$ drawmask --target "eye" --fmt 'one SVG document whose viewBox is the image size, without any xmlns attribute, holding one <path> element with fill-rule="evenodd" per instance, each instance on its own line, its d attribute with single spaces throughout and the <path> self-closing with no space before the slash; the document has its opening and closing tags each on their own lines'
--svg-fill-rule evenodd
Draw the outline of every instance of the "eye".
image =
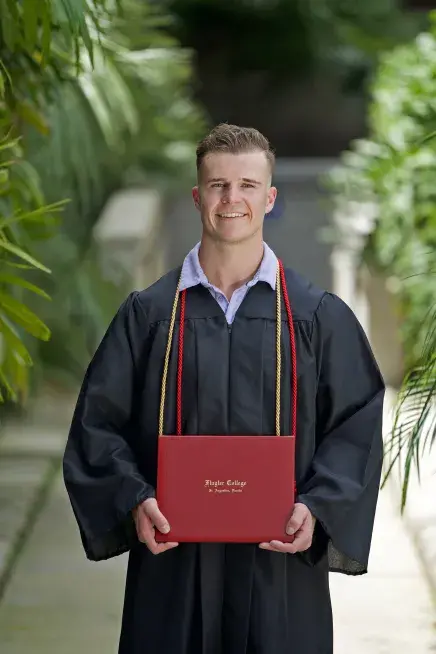
<svg viewBox="0 0 436 654">
<path fill-rule="evenodd" d="M 224 184 L 220 182 L 216 182 L 218 183 L 214 183 L 213 182 L 212 187 L 216 188 L 225 186 L 224 185 Z"/>
<path fill-rule="evenodd" d="M 242 186 L 248 188 L 254 188 L 254 185 L 249 183 L 243 183 Z"/>
</svg>

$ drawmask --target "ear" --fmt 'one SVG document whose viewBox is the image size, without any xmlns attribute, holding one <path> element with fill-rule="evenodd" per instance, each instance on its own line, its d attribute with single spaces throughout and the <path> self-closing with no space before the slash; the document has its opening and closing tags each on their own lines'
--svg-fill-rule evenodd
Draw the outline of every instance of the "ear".
<svg viewBox="0 0 436 654">
<path fill-rule="evenodd" d="M 200 194 L 198 186 L 195 186 L 192 190 L 192 195 L 194 203 L 197 209 L 200 210 L 201 206 L 200 198 Z"/>
<path fill-rule="evenodd" d="M 266 210 L 265 214 L 266 213 L 269 213 L 273 209 L 277 195 L 278 192 L 276 187 L 271 186 L 268 191 Z"/>
</svg>

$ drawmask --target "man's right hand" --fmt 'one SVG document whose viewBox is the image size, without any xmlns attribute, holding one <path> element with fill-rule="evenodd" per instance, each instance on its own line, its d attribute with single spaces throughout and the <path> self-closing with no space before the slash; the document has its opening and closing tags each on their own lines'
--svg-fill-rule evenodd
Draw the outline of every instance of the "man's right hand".
<svg viewBox="0 0 436 654">
<path fill-rule="evenodd" d="M 177 546 L 179 544 L 174 542 L 162 543 L 157 543 L 155 539 L 155 527 L 159 531 L 164 534 L 168 533 L 170 529 L 168 522 L 158 508 L 157 502 L 153 497 L 143 502 L 132 511 L 136 527 L 137 534 L 140 541 L 145 544 L 152 553 L 156 555 L 164 552 Z"/>
</svg>

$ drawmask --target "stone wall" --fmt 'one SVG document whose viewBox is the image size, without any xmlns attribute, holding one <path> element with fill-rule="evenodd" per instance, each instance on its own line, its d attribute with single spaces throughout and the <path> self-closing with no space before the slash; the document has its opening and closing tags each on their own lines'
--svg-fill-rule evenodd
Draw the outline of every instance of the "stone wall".
<svg viewBox="0 0 436 654">
<path fill-rule="evenodd" d="M 165 243 L 163 236 L 163 205 L 161 196 L 155 189 L 133 188 L 120 191 L 110 198 L 94 228 L 94 237 L 99 247 L 99 256 L 104 276 L 118 285 L 126 287 L 129 292 L 133 289 L 141 289 L 150 285 L 166 271 L 167 261 Z"/>
</svg>

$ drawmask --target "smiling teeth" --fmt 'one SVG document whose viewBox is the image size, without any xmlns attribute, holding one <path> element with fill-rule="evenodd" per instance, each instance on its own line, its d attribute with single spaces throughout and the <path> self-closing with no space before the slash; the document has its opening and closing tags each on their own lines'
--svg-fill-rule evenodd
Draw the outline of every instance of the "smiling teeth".
<svg viewBox="0 0 436 654">
<path fill-rule="evenodd" d="M 242 217 L 246 214 L 240 213 L 221 213 L 220 212 L 219 217 L 230 218 Z"/>
</svg>

